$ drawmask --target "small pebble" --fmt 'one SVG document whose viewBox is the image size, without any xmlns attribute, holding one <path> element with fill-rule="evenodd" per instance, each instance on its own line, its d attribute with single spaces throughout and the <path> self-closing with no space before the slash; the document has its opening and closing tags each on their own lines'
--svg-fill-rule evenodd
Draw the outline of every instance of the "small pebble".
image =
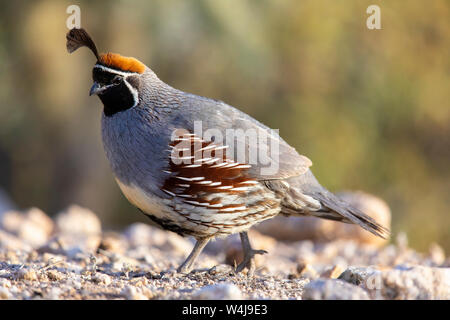
<svg viewBox="0 0 450 320">
<path fill-rule="evenodd" d="M 206 300 L 242 300 L 242 295 L 241 291 L 236 285 L 228 283 L 218 283 L 220 284 L 209 285 L 202 288 L 198 290 L 192 294 L 193 299 Z"/>
<path fill-rule="evenodd" d="M 63 279 L 64 279 L 64 275 L 60 272 L 56 270 L 48 270 L 47 273 L 46 272 L 48 278 L 53 281 L 59 281 Z"/>
<path fill-rule="evenodd" d="M 143 294 L 139 292 L 138 291 L 135 287 L 128 285 L 122 290 L 121 294 L 128 300 L 148 300 L 148 298 Z"/>
<path fill-rule="evenodd" d="M 96 283 L 100 284 L 107 285 L 111 284 L 112 280 L 111 277 L 105 274 L 97 272 L 92 278 L 92 280 Z"/>
<path fill-rule="evenodd" d="M 31 281 L 35 281 L 39 279 L 35 270 L 26 268 L 23 268 L 19 270 L 16 275 L 18 279 Z"/>
<path fill-rule="evenodd" d="M 7 288 L 1 287 L 0 288 L 0 299 L 2 299 L 6 300 L 11 298 L 11 294 L 9 292 Z"/>
<path fill-rule="evenodd" d="M 227 264 L 221 264 L 213 267 L 207 272 L 212 275 L 220 275 L 229 273 L 233 273 L 234 271 L 233 267 Z"/>
<path fill-rule="evenodd" d="M 320 277 L 323 278 L 328 278 L 335 279 L 339 277 L 344 270 L 343 269 L 340 265 L 336 265 L 332 267 L 327 269 L 320 274 Z"/>
<path fill-rule="evenodd" d="M 296 270 L 298 275 L 308 278 L 314 279 L 320 276 L 318 274 L 316 271 L 310 264 L 304 263 L 299 263 L 297 266 Z"/>
</svg>

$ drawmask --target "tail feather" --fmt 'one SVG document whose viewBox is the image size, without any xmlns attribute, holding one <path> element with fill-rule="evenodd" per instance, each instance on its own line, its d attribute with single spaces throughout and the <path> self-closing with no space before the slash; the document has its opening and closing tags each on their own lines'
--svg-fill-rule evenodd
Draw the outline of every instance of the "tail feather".
<svg viewBox="0 0 450 320">
<path fill-rule="evenodd" d="M 349 204 L 330 192 L 324 190 L 310 195 L 315 199 L 319 200 L 324 208 L 318 211 L 309 213 L 315 216 L 327 219 L 336 220 L 344 222 L 357 224 L 366 230 L 386 240 L 389 237 L 390 231 L 381 225 L 372 218 L 358 209 Z"/>
</svg>

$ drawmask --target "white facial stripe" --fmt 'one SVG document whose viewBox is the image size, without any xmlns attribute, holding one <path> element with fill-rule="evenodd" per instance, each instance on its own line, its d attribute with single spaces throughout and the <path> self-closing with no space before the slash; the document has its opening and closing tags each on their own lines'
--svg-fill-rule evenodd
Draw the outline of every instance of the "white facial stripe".
<svg viewBox="0 0 450 320">
<path fill-rule="evenodd" d="M 133 87 L 131 85 L 126 79 L 127 78 L 124 78 L 126 86 L 128 87 L 133 96 L 134 100 L 134 106 L 133 104 L 132 108 L 136 106 L 137 105 L 139 101 L 138 94 L 137 90 Z"/>
<path fill-rule="evenodd" d="M 138 73 L 130 72 L 123 72 L 113 69 L 106 67 L 102 65 L 96 64 L 93 68 L 98 68 L 104 71 L 117 74 L 123 76 L 125 81 L 125 84 L 129 89 L 133 96 L 134 100 L 134 105 L 131 107 L 135 107 L 139 102 L 138 94 L 137 90 L 133 87 L 132 87 L 130 83 L 126 80 L 128 76 L 136 75 L 140 75 Z"/>
<path fill-rule="evenodd" d="M 93 67 L 96 68 L 98 68 L 104 71 L 110 72 L 113 73 L 124 76 L 125 77 L 132 75 L 139 75 L 138 73 L 132 72 L 125 72 L 110 68 L 107 67 L 99 64 L 97 64 Z"/>
</svg>

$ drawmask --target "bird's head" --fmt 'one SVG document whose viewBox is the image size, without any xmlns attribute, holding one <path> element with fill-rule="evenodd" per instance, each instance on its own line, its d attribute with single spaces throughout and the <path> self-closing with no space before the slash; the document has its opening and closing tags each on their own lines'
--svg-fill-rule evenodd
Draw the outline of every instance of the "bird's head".
<svg viewBox="0 0 450 320">
<path fill-rule="evenodd" d="M 89 93 L 91 95 L 98 95 L 104 105 L 104 112 L 106 116 L 111 116 L 118 112 L 126 110 L 135 106 L 139 103 L 139 99 L 142 77 L 147 68 L 144 64 L 132 57 L 125 57 L 115 53 L 109 53 L 99 54 L 94 42 L 85 30 L 81 28 L 80 29 L 74 28 L 69 31 L 66 36 L 67 42 L 67 50 L 71 53 L 81 47 L 86 46 L 92 51 L 97 59 L 97 61 L 93 68 L 93 84 Z"/>
</svg>

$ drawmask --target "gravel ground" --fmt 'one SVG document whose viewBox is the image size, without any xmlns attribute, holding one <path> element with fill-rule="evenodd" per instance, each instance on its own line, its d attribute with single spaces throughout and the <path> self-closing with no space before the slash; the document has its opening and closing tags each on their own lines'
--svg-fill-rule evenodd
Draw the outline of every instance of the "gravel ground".
<svg viewBox="0 0 450 320">
<path fill-rule="evenodd" d="M 394 244 L 372 245 L 353 239 L 318 242 L 307 240 L 283 242 L 254 230 L 249 234 L 255 248 L 267 250 L 268 254 L 257 258 L 257 269 L 253 277 L 247 277 L 246 273 L 235 274 L 232 266 L 242 258 L 239 239 L 236 235 L 210 243 L 200 257 L 193 272 L 187 275 L 176 273 L 175 269 L 185 258 L 193 246 L 193 241 L 142 223 L 133 224 L 121 232 L 102 231 L 101 224 L 96 215 L 89 210 L 73 205 L 52 219 L 38 209 L 31 209 L 24 212 L 9 212 L 0 217 L 0 299 L 450 299 L 450 261 L 438 245 L 432 244 L 428 253 L 419 253 L 408 247 L 406 234 L 397 235 Z"/>
</svg>

